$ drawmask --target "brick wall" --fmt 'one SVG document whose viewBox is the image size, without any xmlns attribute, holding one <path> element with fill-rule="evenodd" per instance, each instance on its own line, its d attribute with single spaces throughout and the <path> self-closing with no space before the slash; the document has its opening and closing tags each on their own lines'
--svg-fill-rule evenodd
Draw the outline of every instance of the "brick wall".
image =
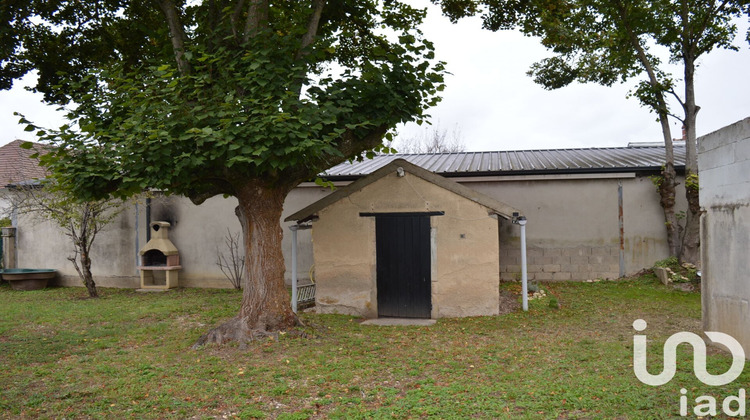
<svg viewBox="0 0 750 420">
<path fill-rule="evenodd" d="M 615 279 L 619 277 L 619 250 L 617 246 L 604 245 L 595 247 L 584 246 L 557 248 L 547 248 L 531 247 L 527 249 L 527 271 L 529 280 L 546 281 L 564 281 L 568 280 L 581 281 L 591 279 Z M 521 256 L 520 247 L 512 248 L 507 246 L 500 250 L 500 274 L 501 280 L 513 281 L 521 279 Z"/>
</svg>

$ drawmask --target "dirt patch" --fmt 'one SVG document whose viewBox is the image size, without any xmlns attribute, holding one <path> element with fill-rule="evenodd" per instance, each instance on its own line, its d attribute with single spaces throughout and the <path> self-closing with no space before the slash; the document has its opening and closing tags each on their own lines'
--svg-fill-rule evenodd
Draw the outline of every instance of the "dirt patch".
<svg viewBox="0 0 750 420">
<path fill-rule="evenodd" d="M 675 289 L 680 290 L 686 292 L 692 292 L 699 291 L 700 287 L 700 283 L 675 283 L 671 286 Z"/>
<path fill-rule="evenodd" d="M 520 309 L 519 297 L 520 295 L 512 292 L 508 290 L 501 290 L 499 297 L 499 315 L 510 313 L 516 311 Z"/>
<path fill-rule="evenodd" d="M 197 315 L 181 315 L 174 318 L 174 322 L 179 329 L 184 330 L 193 330 L 205 327 L 205 324 L 197 321 L 198 318 Z"/>
</svg>

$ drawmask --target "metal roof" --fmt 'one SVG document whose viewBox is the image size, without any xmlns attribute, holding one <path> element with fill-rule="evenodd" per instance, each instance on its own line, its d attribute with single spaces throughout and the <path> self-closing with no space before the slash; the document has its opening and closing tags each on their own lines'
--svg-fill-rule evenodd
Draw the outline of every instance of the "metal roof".
<svg viewBox="0 0 750 420">
<path fill-rule="evenodd" d="M 426 170 L 448 177 L 486 175 L 582 173 L 648 171 L 659 171 L 665 160 L 665 146 L 642 146 L 632 145 L 627 147 L 532 150 L 485 152 L 463 152 L 455 153 L 378 155 L 371 159 L 366 159 L 360 162 L 345 162 L 325 171 L 322 175 L 328 179 L 345 178 L 357 178 L 371 173 L 397 159 L 403 159 Z M 674 145 L 675 167 L 683 167 L 685 163 L 685 147 L 681 145 Z"/>
<path fill-rule="evenodd" d="M 315 216 L 320 210 L 329 206 L 334 203 L 347 197 L 354 193 L 396 171 L 397 167 L 409 173 L 425 180 L 441 188 L 447 190 L 490 209 L 492 213 L 507 219 L 511 219 L 515 215 L 523 214 L 519 210 L 497 200 L 449 179 L 435 174 L 409 162 L 401 159 L 394 159 L 387 164 L 365 177 L 360 178 L 352 183 L 335 191 L 301 210 L 287 217 L 284 221 L 293 221 L 304 222 Z"/>
</svg>

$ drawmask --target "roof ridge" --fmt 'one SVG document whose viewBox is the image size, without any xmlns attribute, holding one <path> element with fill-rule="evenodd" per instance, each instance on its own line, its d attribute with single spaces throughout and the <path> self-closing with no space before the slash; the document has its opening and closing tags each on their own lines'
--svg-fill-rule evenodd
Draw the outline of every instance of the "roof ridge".
<svg viewBox="0 0 750 420">
<path fill-rule="evenodd" d="M 432 155 L 472 154 L 496 153 L 545 152 L 553 151 L 558 152 L 590 150 L 627 150 L 658 149 L 662 149 L 666 147 L 663 145 L 641 145 L 636 146 L 611 146 L 589 147 L 563 148 L 524 149 L 502 150 L 465 151 L 457 152 L 436 152 L 414 153 L 406 153 L 400 152 L 393 154 L 388 154 L 376 155 L 376 157 L 385 156 L 409 156 Z M 685 147 L 685 144 L 674 144 L 673 147 Z"/>
<path fill-rule="evenodd" d="M 591 147 L 572 149 L 547 149 L 471 152 L 395 154 L 377 155 L 372 161 L 351 163 L 345 162 L 328 169 L 324 176 L 330 178 L 354 178 L 367 175 L 395 159 L 404 159 L 430 171 L 449 176 L 480 174 L 540 174 L 657 171 L 666 159 L 665 146 L 641 147 Z M 678 145 L 675 149 L 675 166 L 679 167 L 684 165 L 686 148 Z"/>
</svg>

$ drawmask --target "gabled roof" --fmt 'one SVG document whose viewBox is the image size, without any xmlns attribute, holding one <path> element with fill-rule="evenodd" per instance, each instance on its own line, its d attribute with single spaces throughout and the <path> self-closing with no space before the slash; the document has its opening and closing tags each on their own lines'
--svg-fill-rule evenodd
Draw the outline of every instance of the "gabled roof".
<svg viewBox="0 0 750 420">
<path fill-rule="evenodd" d="M 45 169 L 39 165 L 39 160 L 30 158 L 31 155 L 38 152 L 43 152 L 43 145 L 34 142 L 32 149 L 24 149 L 19 146 L 27 141 L 22 140 L 14 140 L 0 148 L 0 188 L 4 188 L 9 185 L 46 177 L 47 173 Z"/>
<path fill-rule="evenodd" d="M 520 211 L 481 193 L 419 167 L 403 159 L 394 159 L 374 172 L 344 187 L 337 190 L 331 194 L 297 212 L 287 217 L 284 221 L 294 221 L 303 222 L 308 220 L 321 210 L 379 180 L 387 175 L 397 171 L 400 166 L 404 171 L 488 208 L 493 213 L 507 219 L 512 218 L 514 213 L 522 215 Z"/>
<path fill-rule="evenodd" d="M 368 174 L 386 165 L 396 159 L 403 159 L 424 169 L 447 177 L 493 175 L 550 174 L 573 173 L 597 173 L 659 171 L 665 160 L 665 146 L 640 146 L 636 144 L 628 147 L 533 150 L 486 152 L 475 152 L 379 155 L 361 162 L 346 162 L 333 167 L 322 174 L 324 178 L 331 180 L 355 179 Z M 675 168 L 684 168 L 685 156 L 685 145 L 674 144 Z"/>
</svg>

